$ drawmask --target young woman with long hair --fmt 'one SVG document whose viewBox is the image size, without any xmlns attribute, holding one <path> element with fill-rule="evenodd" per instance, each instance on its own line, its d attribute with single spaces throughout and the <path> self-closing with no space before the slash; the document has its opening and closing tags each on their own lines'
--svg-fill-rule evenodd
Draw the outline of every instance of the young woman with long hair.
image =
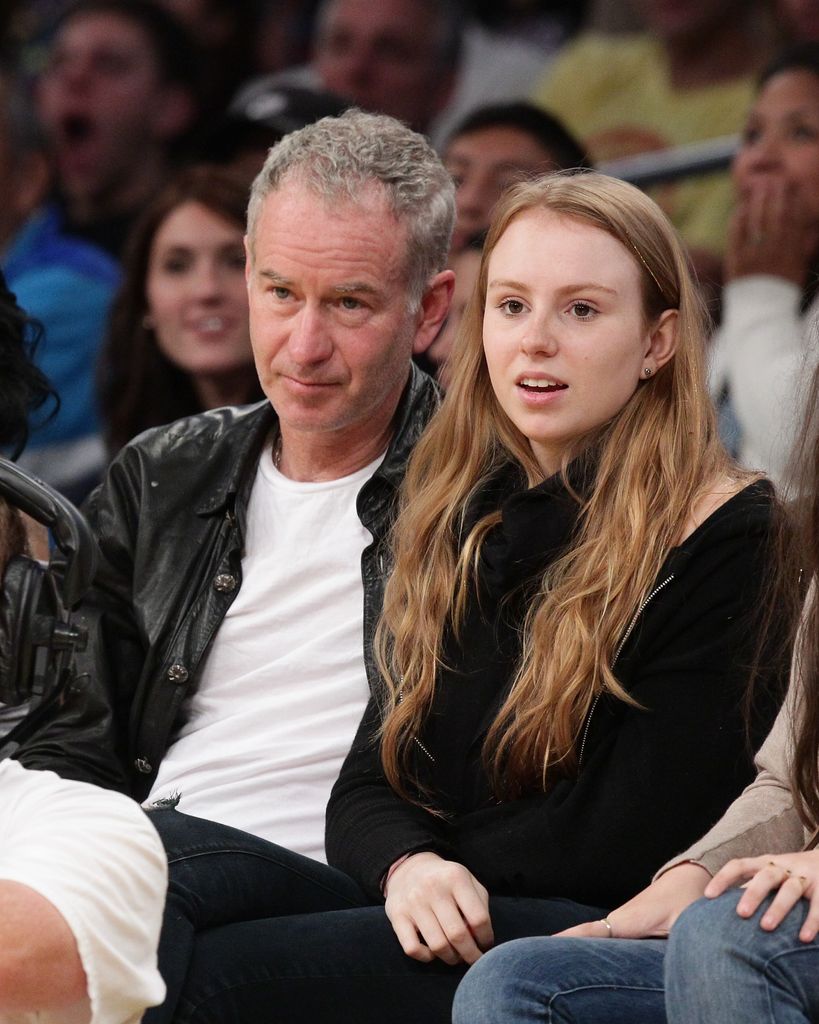
<svg viewBox="0 0 819 1024">
<path fill-rule="evenodd" d="M 473 961 L 489 943 L 499 910 L 486 896 L 562 897 L 595 907 L 612 907 L 636 893 L 666 859 L 706 828 L 751 777 L 740 706 L 751 668 L 775 504 L 769 484 L 731 464 L 718 439 L 703 379 L 704 317 L 682 246 L 656 205 L 633 187 L 598 174 L 552 175 L 513 188 L 500 202 L 485 246 L 479 280 L 453 353 L 450 391 L 410 460 L 378 641 L 385 693 L 371 708 L 327 807 L 330 862 L 351 874 L 374 899 L 385 893 L 387 912 L 405 952 L 421 960 Z M 782 683 L 785 624 L 772 628 L 760 683 Z M 762 699 L 749 733 L 761 740 L 775 702 Z"/>
<path fill-rule="evenodd" d="M 792 526 L 779 547 L 779 596 L 795 606 L 811 581 L 802 613 L 788 696 L 756 759 L 758 776 L 705 835 L 669 861 L 646 889 L 599 921 L 579 925 L 554 938 L 517 940 L 496 949 L 469 971 L 456 997 L 454 1024 L 543 1022 L 585 1024 L 626 1020 L 631 1024 L 692 1024 L 772 1020 L 796 1024 L 819 1020 L 819 715 L 819 602 L 815 586 L 819 567 L 819 374 L 817 370 L 804 394 L 806 412 L 789 473 L 798 497 L 793 506 Z"/>
<path fill-rule="evenodd" d="M 113 307 L 108 338 L 101 357 L 100 380 L 101 402 L 108 448 L 111 455 L 142 430 L 211 408 L 257 401 L 263 397 L 254 366 L 249 336 L 243 241 L 247 195 L 246 185 L 221 169 L 204 165 L 185 169 L 162 190 L 146 210 L 130 236 L 123 267 L 123 281 Z"/>
</svg>

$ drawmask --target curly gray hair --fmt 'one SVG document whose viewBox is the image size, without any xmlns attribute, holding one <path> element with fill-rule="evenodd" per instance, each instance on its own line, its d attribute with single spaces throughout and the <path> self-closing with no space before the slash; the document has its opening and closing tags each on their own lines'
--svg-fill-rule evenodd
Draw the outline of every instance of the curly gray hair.
<svg viewBox="0 0 819 1024">
<path fill-rule="evenodd" d="M 380 185 L 395 216 L 408 226 L 407 281 L 411 305 L 418 305 L 430 278 L 446 266 L 455 212 L 455 190 L 450 174 L 425 138 L 391 117 L 350 109 L 339 117 L 326 117 L 286 136 L 270 150 L 264 165 L 254 181 L 250 194 L 247 230 L 251 254 L 256 227 L 264 200 L 290 176 L 305 184 L 328 203 L 335 201 L 361 202 L 362 189 L 371 182 Z"/>
</svg>

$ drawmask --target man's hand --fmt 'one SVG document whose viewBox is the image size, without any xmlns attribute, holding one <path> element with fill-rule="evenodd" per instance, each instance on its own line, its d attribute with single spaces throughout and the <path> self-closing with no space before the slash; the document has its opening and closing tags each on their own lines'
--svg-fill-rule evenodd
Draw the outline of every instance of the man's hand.
<svg viewBox="0 0 819 1024">
<path fill-rule="evenodd" d="M 610 913 L 607 919 L 611 927 L 611 933 L 603 921 L 593 921 L 559 932 L 559 936 L 633 938 L 666 937 L 680 913 L 689 905 L 702 896 L 710 879 L 710 874 L 706 869 L 694 863 L 686 862 L 671 869 L 629 901 Z"/>
<path fill-rule="evenodd" d="M 455 862 L 445 860 L 433 852 L 421 852 L 412 855 L 393 870 L 386 887 L 386 912 L 404 952 L 409 956 L 423 962 L 431 962 L 436 956 L 448 964 L 474 963 L 493 942 L 493 934 L 489 915 L 487 890 L 465 867 Z"/>
<path fill-rule="evenodd" d="M 801 898 L 808 900 L 811 907 L 799 933 L 800 941 L 811 942 L 819 932 L 819 850 L 735 859 L 726 864 L 712 879 L 705 891 L 706 897 L 716 897 L 733 886 L 743 885 L 744 890 L 737 905 L 737 913 L 744 918 L 754 914 L 763 900 L 772 892 L 777 893 L 760 920 L 761 928 L 770 931 L 775 930 Z"/>
</svg>

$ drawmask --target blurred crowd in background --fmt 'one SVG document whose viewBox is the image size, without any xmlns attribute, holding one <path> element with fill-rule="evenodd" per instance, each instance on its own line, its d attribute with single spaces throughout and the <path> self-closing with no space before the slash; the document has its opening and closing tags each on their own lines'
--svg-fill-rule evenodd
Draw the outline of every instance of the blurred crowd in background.
<svg viewBox="0 0 819 1024">
<path fill-rule="evenodd" d="M 21 462 L 78 502 L 87 494 L 116 450 L 141 430 L 199 410 L 261 399 L 250 350 L 244 280 L 243 227 L 247 191 L 269 147 L 289 131 L 353 105 L 393 115 L 430 136 L 458 183 L 458 216 L 451 257 L 459 281 L 452 316 L 423 362 L 446 386 L 446 359 L 471 289 L 492 207 L 509 182 L 549 170 L 590 166 L 719 138 L 737 138 L 733 166 L 661 182 L 650 189 L 682 234 L 718 330 L 712 378 L 725 437 L 742 460 L 781 482 L 799 407 L 799 382 L 811 375 L 817 346 L 811 332 L 819 233 L 819 0 L 302 0 L 6 0 L 0 20 L 0 265 L 20 304 L 43 325 L 35 357 L 59 394 L 59 407 L 41 410 Z"/>
</svg>

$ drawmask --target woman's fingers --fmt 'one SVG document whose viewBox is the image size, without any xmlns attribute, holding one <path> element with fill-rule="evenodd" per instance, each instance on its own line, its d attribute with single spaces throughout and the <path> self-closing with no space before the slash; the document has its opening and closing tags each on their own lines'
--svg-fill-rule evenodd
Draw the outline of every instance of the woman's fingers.
<svg viewBox="0 0 819 1024">
<path fill-rule="evenodd" d="M 405 953 L 415 959 L 427 961 L 437 957 L 450 964 L 462 962 L 473 964 L 493 941 L 487 891 L 463 865 L 445 860 L 435 854 L 424 852 L 411 856 L 396 868 L 389 879 L 385 909 Z"/>
</svg>

